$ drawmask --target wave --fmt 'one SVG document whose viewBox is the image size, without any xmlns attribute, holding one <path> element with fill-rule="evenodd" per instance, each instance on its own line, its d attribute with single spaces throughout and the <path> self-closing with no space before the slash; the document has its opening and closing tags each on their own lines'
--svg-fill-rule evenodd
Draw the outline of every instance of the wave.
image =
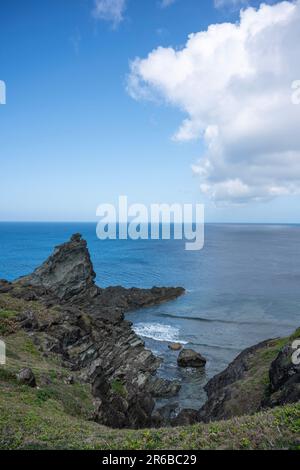
<svg viewBox="0 0 300 470">
<path fill-rule="evenodd" d="M 255 321 L 250 321 L 244 320 L 246 321 L 231 320 L 227 320 L 215 318 L 197 317 L 193 316 L 179 315 L 174 315 L 166 313 L 160 313 L 156 316 L 176 319 L 180 319 L 203 322 L 214 323 L 234 324 L 243 325 L 258 325 L 262 326 L 275 325 L 273 324 L 277 322 L 263 322 L 259 320 Z M 280 321 L 279 325 L 282 326 L 289 327 L 293 328 L 294 325 L 282 323 Z"/>
<path fill-rule="evenodd" d="M 147 338 L 153 339 L 157 341 L 166 342 L 177 342 L 181 344 L 187 344 L 187 342 L 180 339 L 179 336 L 179 329 L 171 326 L 159 323 L 136 323 L 133 327 L 133 329 L 137 335 Z"/>
</svg>

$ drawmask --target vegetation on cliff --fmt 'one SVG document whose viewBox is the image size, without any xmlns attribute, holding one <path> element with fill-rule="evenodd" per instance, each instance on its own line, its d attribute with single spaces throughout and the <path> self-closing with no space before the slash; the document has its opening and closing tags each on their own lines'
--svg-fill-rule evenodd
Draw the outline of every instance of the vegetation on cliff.
<svg viewBox="0 0 300 470">
<path fill-rule="evenodd" d="M 62 366 L 59 354 L 43 354 L 36 346 L 30 335 L 19 327 L 17 319 L 20 311 L 24 306 L 23 301 L 5 294 L 0 296 L 0 313 L 1 325 L 6 325 L 5 338 L 7 349 L 7 365 L 0 367 L 0 448 L 5 449 L 229 449 L 252 449 L 299 448 L 300 424 L 300 404 L 287 405 L 268 410 L 248 416 L 234 417 L 227 421 L 217 421 L 207 424 L 200 423 L 184 427 L 134 430 L 113 430 L 92 421 L 94 410 L 90 384 L 82 383 L 77 372 L 73 372 Z M 257 389 L 257 381 L 267 387 L 267 374 L 260 375 L 260 370 L 264 363 L 268 365 L 288 339 L 278 341 L 273 351 L 269 348 L 260 353 L 260 360 L 253 371 L 253 380 L 246 379 L 245 384 L 248 396 Z M 30 367 L 35 375 L 38 387 L 33 388 L 17 383 L 16 374 L 23 367 Z M 36 302 L 31 305 L 41 316 L 46 315 L 46 310 Z M 124 391 L 120 382 L 114 382 L 115 392 L 122 395 Z"/>
</svg>

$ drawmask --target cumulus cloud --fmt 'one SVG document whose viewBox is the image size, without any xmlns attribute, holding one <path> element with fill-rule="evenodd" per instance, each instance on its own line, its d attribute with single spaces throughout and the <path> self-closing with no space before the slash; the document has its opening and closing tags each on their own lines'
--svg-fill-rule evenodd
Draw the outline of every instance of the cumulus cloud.
<svg viewBox="0 0 300 470">
<path fill-rule="evenodd" d="M 273 6 L 262 4 L 259 9 L 249 8 L 241 11 L 239 23 L 212 24 L 207 30 L 190 35 L 185 46 L 180 49 L 157 47 L 145 59 L 137 58 L 132 62 L 128 82 L 128 91 L 134 99 L 159 99 L 182 110 L 187 116 L 173 137 L 178 141 L 187 141 L 200 138 L 204 141 L 206 150 L 192 169 L 199 178 L 201 191 L 219 203 L 237 203 L 267 200 L 276 196 L 300 193 L 300 107 L 292 103 L 292 82 L 300 78 L 300 0 L 280 2 Z"/>
<path fill-rule="evenodd" d="M 95 5 L 93 13 L 95 17 L 101 19 L 112 22 L 113 26 L 117 27 L 121 21 L 122 23 L 124 13 L 126 6 L 126 0 L 95 0 Z"/>
</svg>

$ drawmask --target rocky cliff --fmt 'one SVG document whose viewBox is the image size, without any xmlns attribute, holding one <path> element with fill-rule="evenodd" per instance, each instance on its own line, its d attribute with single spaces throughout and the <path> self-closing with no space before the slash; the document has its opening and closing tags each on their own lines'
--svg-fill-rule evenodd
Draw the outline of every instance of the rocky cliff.
<svg viewBox="0 0 300 470">
<path fill-rule="evenodd" d="M 300 337 L 300 328 L 291 337 L 268 340 L 246 349 L 222 372 L 210 380 L 205 387 L 208 397 L 207 401 L 198 414 L 198 420 L 207 422 L 224 419 L 229 419 L 235 416 L 249 415 L 266 408 L 298 402 L 300 398 L 300 366 L 293 363 L 292 358 L 293 350 L 292 345 L 294 340 Z"/>
<path fill-rule="evenodd" d="M 124 313 L 129 310 L 147 306 L 176 298 L 184 293 L 184 289 L 178 288 L 127 289 L 119 287 L 100 288 L 95 283 L 95 275 L 86 242 L 79 234 L 74 234 L 70 241 L 55 248 L 54 253 L 38 268 L 31 274 L 21 278 L 12 283 L 0 280 L 0 293 L 28 302 L 28 308 L 22 310 L 17 319 L 18 325 L 29 332 L 38 348 L 46 355 L 53 354 L 59 357 L 63 365 L 71 371 L 76 371 L 82 381 L 90 383 L 95 401 L 94 420 L 112 427 L 143 427 L 152 425 L 152 414 L 157 396 L 168 396 L 178 393 L 179 384 L 158 378 L 155 374 L 160 364 L 160 360 L 144 347 L 144 343 L 133 331 L 129 322 L 124 319 Z M 36 303 L 39 307 L 33 308 Z"/>
</svg>

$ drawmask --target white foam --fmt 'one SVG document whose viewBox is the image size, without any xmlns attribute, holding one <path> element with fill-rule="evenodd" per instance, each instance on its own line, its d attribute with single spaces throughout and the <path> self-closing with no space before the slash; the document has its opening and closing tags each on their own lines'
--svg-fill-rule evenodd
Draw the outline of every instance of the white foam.
<svg viewBox="0 0 300 470">
<path fill-rule="evenodd" d="M 178 342 L 182 344 L 186 344 L 188 343 L 179 339 L 179 329 L 175 327 L 168 325 L 157 323 L 138 323 L 133 326 L 134 332 L 139 336 L 153 339 L 157 341 L 168 342 Z"/>
</svg>

